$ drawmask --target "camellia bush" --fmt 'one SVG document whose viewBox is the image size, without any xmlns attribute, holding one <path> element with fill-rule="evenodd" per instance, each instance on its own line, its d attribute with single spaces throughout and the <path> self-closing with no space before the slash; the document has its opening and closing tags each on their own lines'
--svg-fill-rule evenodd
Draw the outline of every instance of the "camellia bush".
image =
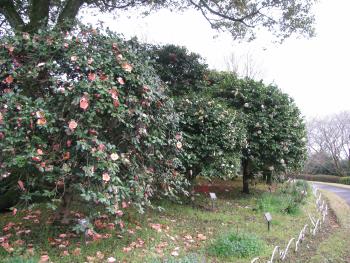
<svg viewBox="0 0 350 263">
<path fill-rule="evenodd" d="M 304 121 L 299 110 L 291 98 L 273 85 L 269 85 L 249 79 L 238 79 L 233 75 L 228 73 L 218 74 L 214 77 L 218 82 L 215 88 L 216 96 L 221 98 L 235 109 L 241 111 L 245 117 L 242 118 L 246 132 L 246 143 L 242 150 L 242 160 L 244 192 L 249 192 L 248 183 L 250 178 L 259 173 L 264 175 L 267 183 L 271 183 L 273 175 L 278 175 L 283 172 L 289 172 L 301 170 L 306 159 L 306 130 Z"/>
<path fill-rule="evenodd" d="M 226 179 L 237 176 L 240 172 L 240 161 L 241 155 L 240 150 L 245 137 L 244 129 L 236 112 L 227 108 L 215 99 L 195 96 L 184 99 L 178 99 L 176 105 L 177 111 L 180 116 L 180 125 L 184 141 L 181 161 L 186 169 L 187 177 L 192 180 L 199 175 L 210 178 L 216 177 Z"/>
<path fill-rule="evenodd" d="M 138 47 L 152 58 L 153 65 L 161 79 L 169 85 L 169 94 L 175 101 L 175 108 L 180 118 L 180 125 L 182 145 L 181 160 L 185 169 L 184 173 L 191 182 L 199 175 L 204 177 L 211 178 L 215 177 L 224 179 L 231 178 L 238 175 L 240 170 L 240 149 L 244 140 L 245 136 L 244 130 L 239 119 L 239 115 L 235 110 L 227 108 L 225 104 L 213 99 L 208 91 L 210 82 L 208 80 L 209 69 L 200 55 L 190 52 L 186 48 L 173 45 L 157 46 L 148 46 Z"/>
<path fill-rule="evenodd" d="M 174 196 L 184 192 L 185 179 L 177 172 L 182 166 L 177 156 L 182 152 L 178 138 L 178 116 L 174 112 L 172 100 L 164 95 L 165 88 L 147 61 L 138 59 L 138 54 L 121 39 L 109 32 L 104 34 L 92 29 L 80 27 L 72 33 L 68 34 L 42 32 L 34 35 L 24 34 L 0 39 L 0 86 L 1 90 L 0 105 L 0 147 L 1 151 L 0 180 L 2 194 L 17 191 L 22 203 L 30 203 L 34 200 L 48 201 L 52 208 L 58 207 L 60 217 L 66 219 L 67 209 L 73 199 L 102 206 L 110 213 L 120 217 L 128 206 L 133 206 L 142 211 L 145 206 L 150 205 L 150 198 L 157 196 Z"/>
</svg>

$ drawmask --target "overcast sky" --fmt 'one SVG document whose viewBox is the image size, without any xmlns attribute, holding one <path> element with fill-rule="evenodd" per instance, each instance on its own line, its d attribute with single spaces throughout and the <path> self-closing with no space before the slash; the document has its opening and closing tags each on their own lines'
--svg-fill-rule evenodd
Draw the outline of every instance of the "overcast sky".
<svg viewBox="0 0 350 263">
<path fill-rule="evenodd" d="M 315 9 L 317 36 L 311 40 L 291 38 L 287 40 L 282 44 L 273 44 L 268 36 L 261 36 L 255 41 L 251 43 L 240 43 L 233 41 L 230 35 L 212 30 L 207 22 L 200 13 L 193 10 L 178 14 L 165 10 L 160 11 L 144 18 L 133 14 L 132 19 L 122 15 L 116 19 L 107 14 L 90 19 L 89 21 L 103 20 L 105 24 L 118 33 L 122 33 L 128 38 L 136 35 L 141 41 L 164 44 L 171 43 L 186 46 L 189 50 L 200 54 L 204 57 L 211 68 L 222 70 L 227 69 L 227 59 L 233 54 L 244 64 L 244 58 L 249 54 L 253 59 L 260 77 L 267 83 L 275 83 L 285 92 L 294 98 L 301 111 L 307 118 L 325 115 L 345 110 L 350 110 L 350 87 L 348 78 L 350 74 L 350 40 L 349 31 L 350 21 L 347 13 L 350 8 L 350 0 L 320 0 Z"/>
</svg>

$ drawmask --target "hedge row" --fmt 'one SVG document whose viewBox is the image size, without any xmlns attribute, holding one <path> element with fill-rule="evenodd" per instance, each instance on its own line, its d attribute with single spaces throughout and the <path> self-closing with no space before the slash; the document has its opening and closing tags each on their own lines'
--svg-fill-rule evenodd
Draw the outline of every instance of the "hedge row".
<svg viewBox="0 0 350 263">
<path fill-rule="evenodd" d="M 315 175 L 301 174 L 296 176 L 299 179 L 303 179 L 309 181 L 315 181 L 326 182 L 343 184 L 350 185 L 350 177 L 342 177 L 331 175 L 325 175 L 321 174 L 319 175 Z"/>
</svg>

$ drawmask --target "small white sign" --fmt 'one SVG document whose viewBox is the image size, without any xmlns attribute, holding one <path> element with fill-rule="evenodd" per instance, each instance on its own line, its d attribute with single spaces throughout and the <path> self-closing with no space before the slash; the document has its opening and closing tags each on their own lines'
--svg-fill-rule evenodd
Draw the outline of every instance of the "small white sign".
<svg viewBox="0 0 350 263">
<path fill-rule="evenodd" d="M 209 193 L 210 197 L 212 200 L 216 200 L 217 198 L 216 194 L 214 193 Z"/>
<path fill-rule="evenodd" d="M 270 213 L 268 212 L 264 214 L 267 221 L 270 222 L 272 221 L 272 217 Z"/>
</svg>

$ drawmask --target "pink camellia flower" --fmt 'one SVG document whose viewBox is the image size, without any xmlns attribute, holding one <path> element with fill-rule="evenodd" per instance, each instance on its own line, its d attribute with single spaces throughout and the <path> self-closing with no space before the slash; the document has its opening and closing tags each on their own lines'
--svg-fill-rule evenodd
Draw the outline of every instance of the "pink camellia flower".
<svg viewBox="0 0 350 263">
<path fill-rule="evenodd" d="M 9 75 L 9 76 L 5 78 L 5 83 L 10 84 L 14 81 L 14 80 L 13 76 Z"/>
<path fill-rule="evenodd" d="M 41 149 L 37 149 L 37 154 L 39 155 L 43 155 L 43 151 Z"/>
<path fill-rule="evenodd" d="M 133 66 L 126 62 L 123 62 L 122 65 L 123 70 L 130 73 L 133 69 Z"/>
<path fill-rule="evenodd" d="M 68 148 L 71 147 L 72 141 L 71 140 L 67 140 L 66 144 Z"/>
<path fill-rule="evenodd" d="M 91 72 L 88 74 L 88 80 L 90 81 L 94 81 L 96 78 L 96 74 Z"/>
<path fill-rule="evenodd" d="M 40 162 L 41 160 L 41 158 L 37 156 L 33 156 L 32 159 L 32 160 L 36 162 Z"/>
<path fill-rule="evenodd" d="M 104 74 L 101 74 L 99 77 L 101 81 L 103 81 L 108 80 L 108 76 Z"/>
<path fill-rule="evenodd" d="M 67 43 L 65 43 L 63 44 L 64 48 L 68 48 L 69 46 L 69 44 Z"/>
<path fill-rule="evenodd" d="M 99 152 L 100 151 L 104 151 L 106 148 L 104 144 L 99 144 L 98 147 Z"/>
<path fill-rule="evenodd" d="M 175 136 L 176 140 L 181 140 L 182 138 L 181 134 L 177 133 Z"/>
<path fill-rule="evenodd" d="M 143 92 L 147 93 L 148 91 L 149 93 L 150 89 L 147 85 L 144 85 L 143 88 Z"/>
<path fill-rule="evenodd" d="M 117 80 L 119 84 L 124 85 L 125 83 L 124 79 L 122 77 L 118 77 Z"/>
<path fill-rule="evenodd" d="M 37 125 L 42 126 L 46 124 L 47 122 L 45 118 L 39 118 L 37 121 Z"/>
<path fill-rule="evenodd" d="M 102 178 L 104 182 L 109 182 L 110 181 L 110 177 L 108 173 L 103 173 Z"/>
<path fill-rule="evenodd" d="M 84 110 L 84 111 L 88 108 L 89 104 L 89 103 L 88 99 L 84 96 L 80 99 L 80 108 Z"/>
<path fill-rule="evenodd" d="M 89 131 L 88 131 L 90 135 L 95 135 L 93 136 L 98 135 L 98 132 L 97 131 L 93 129 L 89 129 Z"/>
<path fill-rule="evenodd" d="M 70 120 L 69 124 L 68 125 L 68 126 L 70 130 L 74 131 L 74 129 L 76 129 L 78 124 L 77 123 L 75 120 Z"/>
<path fill-rule="evenodd" d="M 120 217 L 123 216 L 123 212 L 124 211 L 118 210 L 114 213 L 116 213 L 116 215 Z"/>
<path fill-rule="evenodd" d="M 109 95 L 110 93 L 111 95 L 114 100 L 118 99 L 118 91 L 114 88 L 113 88 L 108 91 Z"/>
<path fill-rule="evenodd" d="M 113 103 L 114 107 L 118 108 L 120 105 L 120 103 L 118 99 L 114 99 L 116 100 L 113 100 Z"/>
<path fill-rule="evenodd" d="M 14 50 L 14 47 L 11 45 L 6 45 L 5 47 L 7 48 L 10 54 L 12 54 Z"/>
<path fill-rule="evenodd" d="M 123 201 L 122 202 L 122 208 L 124 209 L 128 207 L 128 206 L 127 202 Z"/>
</svg>

